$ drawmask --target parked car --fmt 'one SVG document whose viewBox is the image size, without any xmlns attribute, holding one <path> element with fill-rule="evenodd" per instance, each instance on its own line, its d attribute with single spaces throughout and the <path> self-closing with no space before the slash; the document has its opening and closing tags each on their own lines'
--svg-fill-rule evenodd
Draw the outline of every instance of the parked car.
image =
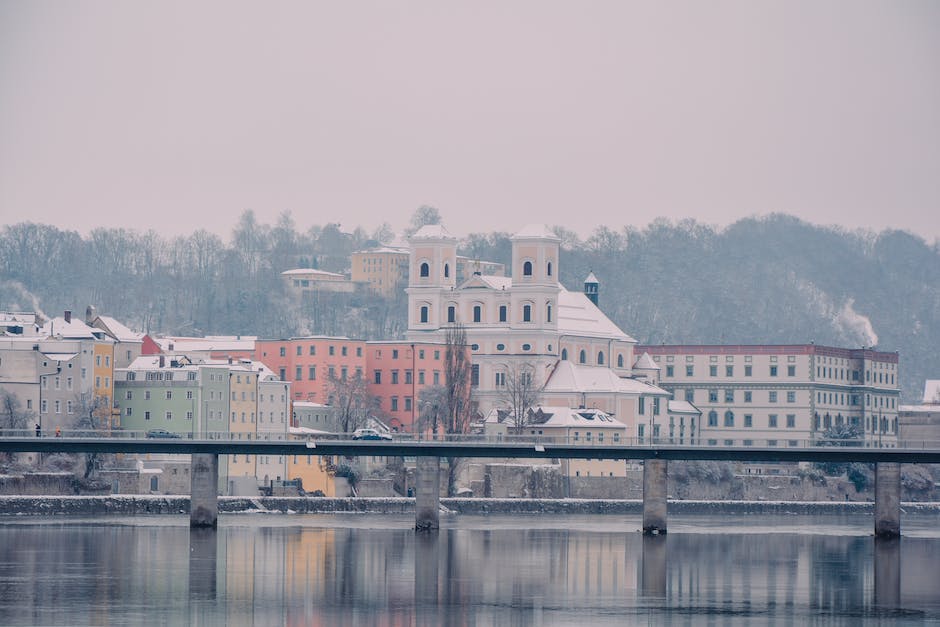
<svg viewBox="0 0 940 627">
<path fill-rule="evenodd" d="M 152 429 L 146 432 L 146 438 L 160 438 L 177 439 L 181 438 L 180 434 L 169 431 L 165 429 Z"/>
<path fill-rule="evenodd" d="M 352 438 L 354 440 L 392 440 L 392 436 L 390 434 L 382 433 L 374 429 L 368 428 L 361 428 L 354 431 Z"/>
</svg>

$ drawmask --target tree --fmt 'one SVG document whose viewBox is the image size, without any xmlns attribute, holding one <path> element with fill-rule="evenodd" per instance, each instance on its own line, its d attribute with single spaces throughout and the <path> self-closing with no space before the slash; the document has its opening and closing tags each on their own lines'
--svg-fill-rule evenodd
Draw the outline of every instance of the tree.
<svg viewBox="0 0 940 627">
<path fill-rule="evenodd" d="M 818 442 L 819 446 L 839 447 L 852 446 L 859 446 L 864 434 L 860 426 L 854 424 L 845 423 L 834 425 L 826 430 Z M 867 482 L 862 478 L 864 474 L 860 467 L 864 464 L 837 462 L 817 462 L 813 465 L 828 476 L 840 476 L 846 473 L 856 486 L 857 490 L 863 489 Z"/>
<path fill-rule="evenodd" d="M 77 429 L 85 431 L 96 431 L 110 425 L 110 403 L 105 401 L 106 397 L 96 395 L 89 393 L 80 393 L 75 396 L 78 413 L 78 417 L 75 424 Z M 95 452 L 84 453 L 85 463 L 84 478 L 88 479 L 90 475 L 100 467 L 102 454 Z"/>
<path fill-rule="evenodd" d="M 336 411 L 335 419 L 341 432 L 348 433 L 364 426 L 369 418 L 373 416 L 378 412 L 379 406 L 378 399 L 369 392 L 367 383 L 360 372 L 351 377 L 338 376 L 332 371 L 328 376 L 327 386 L 328 402 Z"/>
<path fill-rule="evenodd" d="M 538 379 L 535 365 L 529 362 L 507 364 L 502 374 L 505 376 L 505 385 L 501 386 L 498 401 L 510 414 L 511 427 L 519 434 L 526 425 L 530 417 L 528 410 L 539 403 L 542 391 L 542 385 Z"/>
<path fill-rule="evenodd" d="M 409 226 L 406 230 L 406 235 L 409 236 L 413 234 L 425 225 L 434 224 L 441 224 L 442 219 L 438 209 L 429 205 L 421 205 L 412 215 Z"/>
<path fill-rule="evenodd" d="M 28 428 L 29 422 L 35 414 L 31 411 L 23 410 L 21 402 L 17 396 L 5 390 L 0 393 L 0 424 L 0 428 L 7 429 L 20 430 Z"/>
</svg>

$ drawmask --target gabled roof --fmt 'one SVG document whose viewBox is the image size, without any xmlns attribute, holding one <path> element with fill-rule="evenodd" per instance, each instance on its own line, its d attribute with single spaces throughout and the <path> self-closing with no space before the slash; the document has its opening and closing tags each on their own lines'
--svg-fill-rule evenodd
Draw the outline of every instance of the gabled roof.
<svg viewBox="0 0 940 627">
<path fill-rule="evenodd" d="M 615 393 L 671 397 L 670 393 L 659 387 L 640 380 L 620 377 L 614 371 L 607 367 L 576 364 L 568 360 L 560 360 L 556 365 L 544 387 L 544 392 L 573 393 Z"/>
<path fill-rule="evenodd" d="M 689 402 L 680 400 L 669 400 L 667 406 L 667 410 L 669 414 L 685 414 L 700 415 L 701 411 Z"/>
<path fill-rule="evenodd" d="M 96 323 L 100 322 L 101 326 L 105 332 L 118 341 L 128 343 L 142 342 L 145 334 L 132 331 L 132 330 L 112 317 L 106 316 L 98 316 L 95 320 Z"/>
<path fill-rule="evenodd" d="M 505 290 L 512 287 L 512 279 L 509 277 L 494 275 L 478 275 L 474 274 L 457 288 L 460 289 L 487 288 L 497 290 Z"/>
<path fill-rule="evenodd" d="M 615 324 L 592 302 L 581 292 L 570 292 L 562 287 L 558 295 L 558 306 L 557 321 L 559 333 L 586 336 L 607 338 L 636 343 L 635 339 L 625 333 Z"/>
<path fill-rule="evenodd" d="M 599 283 L 599 282 L 592 270 L 586 278 L 585 277 L 584 283 Z"/>
<path fill-rule="evenodd" d="M 544 224 L 528 224 L 510 238 L 511 240 L 524 239 L 548 239 L 556 241 L 560 241 L 560 238 Z"/>
<path fill-rule="evenodd" d="M 56 317 L 44 324 L 41 330 L 42 333 L 53 337 L 61 337 L 67 339 L 96 339 L 95 332 L 101 333 L 100 330 L 94 329 L 83 322 L 73 317 L 70 322 L 66 322 L 65 317 Z"/>
<path fill-rule="evenodd" d="M 326 276 L 333 277 L 345 278 L 344 274 L 331 272 L 318 269 L 306 268 L 299 268 L 283 271 L 281 274 L 285 276 L 306 275 Z"/>
<path fill-rule="evenodd" d="M 627 429 L 626 425 L 602 410 L 594 408 L 573 408 L 562 406 L 540 406 L 528 409 L 526 421 L 526 426 L 550 427 L 603 427 Z M 513 422 L 512 412 L 504 409 L 494 408 L 484 417 L 484 423 L 495 424 Z"/>
<path fill-rule="evenodd" d="M 411 239 L 456 239 L 440 224 L 429 224 L 423 226 L 411 236 Z"/>
<path fill-rule="evenodd" d="M 633 369 L 637 370 L 661 370 L 660 366 L 656 363 L 648 353 L 645 351 L 633 366 Z"/>
</svg>

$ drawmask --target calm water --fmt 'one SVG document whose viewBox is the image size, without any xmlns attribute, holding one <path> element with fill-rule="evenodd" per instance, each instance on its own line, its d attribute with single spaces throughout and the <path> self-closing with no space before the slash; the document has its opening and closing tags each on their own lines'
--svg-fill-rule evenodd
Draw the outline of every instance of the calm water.
<svg viewBox="0 0 940 627">
<path fill-rule="evenodd" d="M 637 517 L 465 517 L 444 519 L 445 530 L 435 537 L 414 536 L 410 516 L 301 516 L 225 515 L 217 532 L 191 532 L 185 516 L 87 519 L 0 518 L 0 625 L 481 625 L 766 624 L 779 625 L 940 624 L 940 516 L 905 518 L 905 537 L 897 542 L 875 543 L 869 517 L 750 516 L 739 519 L 671 517 L 668 538 L 642 538 Z"/>
</svg>

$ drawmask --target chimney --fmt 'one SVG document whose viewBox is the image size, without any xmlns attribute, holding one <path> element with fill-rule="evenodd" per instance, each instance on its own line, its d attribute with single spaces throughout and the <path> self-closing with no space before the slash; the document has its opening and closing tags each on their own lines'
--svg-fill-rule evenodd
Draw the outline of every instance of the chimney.
<svg viewBox="0 0 940 627">
<path fill-rule="evenodd" d="M 165 356 L 161 354 L 159 357 L 159 366 L 160 368 L 164 368 L 165 366 Z"/>
<path fill-rule="evenodd" d="M 64 313 L 64 318 L 66 323 L 70 323 L 71 321 L 71 311 L 69 310 L 65 310 Z"/>
</svg>

